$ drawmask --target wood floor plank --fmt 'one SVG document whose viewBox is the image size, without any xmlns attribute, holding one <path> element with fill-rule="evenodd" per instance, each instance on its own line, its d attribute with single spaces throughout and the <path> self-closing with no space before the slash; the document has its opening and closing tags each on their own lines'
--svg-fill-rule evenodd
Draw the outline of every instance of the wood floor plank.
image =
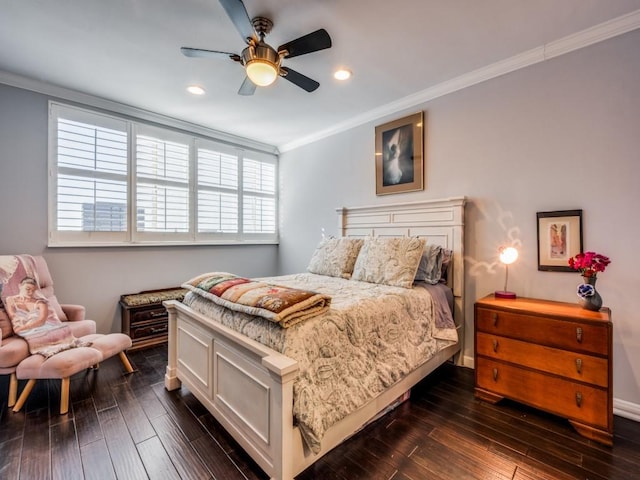
<svg viewBox="0 0 640 480">
<path fill-rule="evenodd" d="M 78 442 L 80 447 L 104 438 L 93 400 L 90 396 L 89 398 L 73 403 L 72 407 L 74 411 L 74 416 L 78 438 Z"/>
<path fill-rule="evenodd" d="M 170 453 L 170 457 L 173 464 L 181 478 L 186 479 L 206 479 L 213 478 L 211 473 L 207 469 L 183 432 L 174 422 L 168 414 L 152 419 L 151 422 L 165 450 Z"/>
<path fill-rule="evenodd" d="M 87 444 L 81 447 L 80 450 L 85 480 L 115 480 L 116 476 L 108 448 L 104 439 L 100 439 L 92 443 Z"/>
<path fill-rule="evenodd" d="M 124 419 L 135 445 L 156 435 L 155 432 L 146 416 L 142 407 L 133 393 L 130 389 L 128 383 L 119 383 L 111 388 L 118 405 L 118 407 Z"/>
<path fill-rule="evenodd" d="M 73 420 L 56 423 L 50 427 L 51 443 L 51 467 L 53 480 L 82 480 L 84 476 L 83 471 L 80 453 L 80 449 L 77 438 L 75 424 Z"/>
<path fill-rule="evenodd" d="M 28 448 L 24 448 L 22 453 L 19 478 L 22 480 L 45 479 L 51 478 L 51 448 L 49 434 L 49 414 L 48 407 L 46 406 L 38 410 L 29 412 L 26 417 L 25 423 L 23 447 L 25 443 Z"/>
<path fill-rule="evenodd" d="M 11 479 L 18 478 L 19 474 L 22 451 L 22 444 L 23 440 L 22 437 L 16 437 L 0 443 L 0 478 L 5 479 Z"/>
<path fill-rule="evenodd" d="M 207 433 L 202 425 L 191 413 L 189 409 L 180 398 L 178 392 L 171 393 L 166 390 L 163 384 L 157 384 L 153 386 L 153 390 L 160 401 L 169 414 L 176 422 L 189 441 L 192 441 Z"/>
<path fill-rule="evenodd" d="M 180 476 L 177 471 L 168 455 L 158 437 L 154 436 L 137 444 L 136 446 L 146 469 L 148 475 L 151 480 L 169 480 L 171 479 L 180 480 Z"/>
<path fill-rule="evenodd" d="M 137 480 L 148 478 L 146 474 L 144 466 L 138 454 L 123 417 L 118 408 L 111 408 L 97 412 L 100 423 L 114 468 L 118 479 L 122 480 L 126 479 Z"/>
<path fill-rule="evenodd" d="M 203 463 L 216 479 L 234 479 L 243 480 L 243 476 L 238 467 L 231 459 L 221 448 L 215 440 L 211 436 L 204 435 L 190 443 L 200 457 Z"/>
</svg>

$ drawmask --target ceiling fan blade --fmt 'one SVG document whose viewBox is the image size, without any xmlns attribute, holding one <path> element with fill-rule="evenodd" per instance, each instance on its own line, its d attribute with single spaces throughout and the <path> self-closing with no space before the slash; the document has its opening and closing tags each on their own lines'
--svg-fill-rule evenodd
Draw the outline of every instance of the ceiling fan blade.
<svg viewBox="0 0 640 480">
<path fill-rule="evenodd" d="M 297 72 L 296 71 L 286 67 L 280 67 L 281 71 L 287 73 L 282 77 L 308 92 L 313 92 L 318 88 L 320 84 L 316 81 Z"/>
<path fill-rule="evenodd" d="M 248 96 L 250 96 L 254 94 L 256 89 L 256 85 L 247 77 L 245 77 L 245 79 L 242 84 L 238 92 L 239 95 Z"/>
<path fill-rule="evenodd" d="M 258 37 L 242 0 L 219 0 L 226 12 L 238 31 L 246 42 L 248 43 L 248 39 L 252 38 L 258 42 Z"/>
<path fill-rule="evenodd" d="M 332 45 L 331 39 L 327 31 L 323 29 L 318 30 L 296 39 L 282 45 L 276 50 L 279 52 L 285 50 L 289 53 L 284 58 L 291 58 L 297 56 L 306 54 L 325 49 L 330 48 Z"/>
<path fill-rule="evenodd" d="M 236 54 L 228 52 L 217 51 L 197 48 L 185 47 L 181 47 L 182 54 L 188 57 L 199 58 L 210 58 L 217 57 L 223 55 L 228 57 L 233 60 L 240 61 L 240 57 Z"/>
</svg>

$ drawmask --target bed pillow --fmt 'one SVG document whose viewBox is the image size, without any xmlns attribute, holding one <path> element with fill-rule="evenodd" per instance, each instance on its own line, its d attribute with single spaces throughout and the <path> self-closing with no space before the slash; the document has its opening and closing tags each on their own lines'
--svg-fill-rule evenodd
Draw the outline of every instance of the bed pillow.
<svg viewBox="0 0 640 480">
<path fill-rule="evenodd" d="M 317 247 L 313 254 L 307 269 L 311 273 L 336 277 L 346 278 L 350 278 L 359 252 L 364 242 L 362 239 L 350 238 L 329 238 L 323 239 Z"/>
<path fill-rule="evenodd" d="M 424 250 L 425 240 L 414 237 L 367 237 L 364 242 L 355 264 L 352 279 L 374 283 L 407 288 L 411 288 Z"/>
<path fill-rule="evenodd" d="M 453 250 L 442 248 L 442 265 L 440 282 L 446 283 L 448 280 L 448 272 L 449 266 L 453 256 Z"/>
<path fill-rule="evenodd" d="M 440 282 L 442 274 L 443 252 L 444 249 L 438 245 L 426 244 L 420 260 L 415 279 L 415 281 L 422 281 L 432 284 L 436 284 Z"/>
</svg>

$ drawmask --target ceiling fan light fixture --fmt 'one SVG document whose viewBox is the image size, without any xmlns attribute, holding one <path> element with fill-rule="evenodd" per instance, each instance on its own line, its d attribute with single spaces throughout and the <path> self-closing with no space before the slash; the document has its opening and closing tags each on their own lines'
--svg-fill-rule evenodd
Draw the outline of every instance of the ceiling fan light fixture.
<svg viewBox="0 0 640 480">
<path fill-rule="evenodd" d="M 351 77 L 352 73 L 350 70 L 342 68 L 343 69 L 339 69 L 334 72 L 334 77 L 335 79 L 343 81 L 348 79 Z"/>
<path fill-rule="evenodd" d="M 267 86 L 272 84 L 276 79 L 278 75 L 278 70 L 276 66 L 270 62 L 259 59 L 250 60 L 246 65 L 246 73 L 249 78 L 255 85 L 262 86 Z"/>
<path fill-rule="evenodd" d="M 204 95 L 206 92 L 204 88 L 198 85 L 191 85 L 186 88 L 188 92 L 194 95 Z"/>
</svg>

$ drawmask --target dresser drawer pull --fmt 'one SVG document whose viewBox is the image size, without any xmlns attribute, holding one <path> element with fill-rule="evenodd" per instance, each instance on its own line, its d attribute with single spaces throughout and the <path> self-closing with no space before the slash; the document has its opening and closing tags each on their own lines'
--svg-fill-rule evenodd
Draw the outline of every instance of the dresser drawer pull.
<svg viewBox="0 0 640 480">
<path fill-rule="evenodd" d="M 581 327 L 577 327 L 576 330 L 576 338 L 578 343 L 582 343 L 583 335 L 583 330 Z"/>
<path fill-rule="evenodd" d="M 580 374 L 582 373 L 582 360 L 579 358 L 578 357 L 575 361 L 577 373 Z"/>
<path fill-rule="evenodd" d="M 150 333 L 152 334 L 163 333 L 167 331 L 168 329 L 168 324 L 167 326 L 159 327 L 153 327 L 150 329 Z"/>
<path fill-rule="evenodd" d="M 494 353 L 497 353 L 498 347 L 498 341 L 495 339 L 494 338 L 492 342 L 493 344 L 493 349 Z"/>
<path fill-rule="evenodd" d="M 497 381 L 498 375 L 498 370 L 497 368 L 493 368 L 493 377 L 494 381 Z"/>
<path fill-rule="evenodd" d="M 150 317 L 153 318 L 163 317 L 167 315 L 167 312 L 164 310 L 160 311 L 158 311 L 150 312 Z"/>
<path fill-rule="evenodd" d="M 576 392 L 575 396 L 576 404 L 579 407 L 581 407 L 582 401 L 582 395 L 580 392 Z"/>
<path fill-rule="evenodd" d="M 494 312 L 493 314 L 492 312 L 493 327 L 497 326 L 498 320 L 498 314 Z"/>
</svg>

